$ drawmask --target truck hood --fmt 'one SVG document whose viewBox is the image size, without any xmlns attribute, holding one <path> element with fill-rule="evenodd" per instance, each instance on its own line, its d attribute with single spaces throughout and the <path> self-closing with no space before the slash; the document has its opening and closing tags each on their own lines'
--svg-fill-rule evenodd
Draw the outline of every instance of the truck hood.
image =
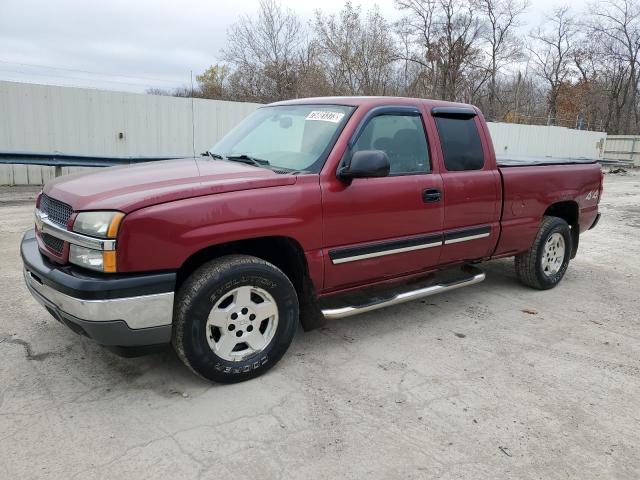
<svg viewBox="0 0 640 480">
<path fill-rule="evenodd" d="M 206 159 L 196 159 L 190 158 L 145 163 L 129 166 L 113 167 L 102 170 L 64 176 L 47 183 L 42 191 L 48 195 L 68 204 L 76 211 L 89 210 L 119 210 L 127 213 L 151 205 L 200 196 L 235 191 L 295 184 L 297 176 L 289 175 L 280 175 L 270 170 L 240 163 Z"/>
</svg>

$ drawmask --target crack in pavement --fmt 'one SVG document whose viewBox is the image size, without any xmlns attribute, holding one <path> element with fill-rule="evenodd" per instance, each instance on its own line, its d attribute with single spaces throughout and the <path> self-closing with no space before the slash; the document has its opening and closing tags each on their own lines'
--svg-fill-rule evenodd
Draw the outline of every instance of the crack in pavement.
<svg viewBox="0 0 640 480">
<path fill-rule="evenodd" d="M 23 347 L 25 351 L 26 356 L 27 360 L 42 361 L 51 356 L 57 356 L 61 354 L 58 352 L 45 352 L 37 354 L 34 354 L 31 344 L 28 342 L 19 338 L 14 338 L 8 337 L 0 341 L 0 344 L 4 342 L 8 344 L 12 344 L 19 345 Z"/>
</svg>

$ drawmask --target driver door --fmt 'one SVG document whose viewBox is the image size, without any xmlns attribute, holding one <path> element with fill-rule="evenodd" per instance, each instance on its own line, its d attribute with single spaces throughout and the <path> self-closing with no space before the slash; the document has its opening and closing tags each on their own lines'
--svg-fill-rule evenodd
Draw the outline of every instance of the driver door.
<svg viewBox="0 0 640 480">
<path fill-rule="evenodd" d="M 323 207 L 325 248 L 324 252 L 325 272 L 325 290 L 336 290 L 383 280 L 429 269 L 437 265 L 442 245 L 443 208 L 439 193 L 443 190 L 440 175 L 431 170 L 430 153 L 421 112 L 417 107 L 375 107 L 363 119 L 349 143 L 351 152 L 362 150 L 382 150 L 387 154 L 391 167 L 389 176 L 380 178 L 357 178 L 345 183 L 332 175 L 321 182 Z"/>
</svg>

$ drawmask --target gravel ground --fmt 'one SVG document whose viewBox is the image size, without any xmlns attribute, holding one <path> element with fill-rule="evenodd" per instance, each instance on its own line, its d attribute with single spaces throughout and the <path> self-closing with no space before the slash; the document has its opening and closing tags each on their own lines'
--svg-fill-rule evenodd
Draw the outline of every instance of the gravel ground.
<svg viewBox="0 0 640 480">
<path fill-rule="evenodd" d="M 516 284 L 512 260 L 486 263 L 487 280 L 479 285 L 338 322 L 309 333 L 300 332 L 284 360 L 266 375 L 250 382 L 228 386 L 206 384 L 183 367 L 172 352 L 135 359 L 121 359 L 59 325 L 29 295 L 22 282 L 19 243 L 22 233 L 31 226 L 33 189 L 0 189 L 0 206 L 0 320 L 0 478 L 157 479 L 256 477 L 262 478 L 447 479 L 640 479 L 640 175 L 607 176 L 600 225 L 583 236 L 579 254 L 559 287 L 543 293 Z"/>
</svg>

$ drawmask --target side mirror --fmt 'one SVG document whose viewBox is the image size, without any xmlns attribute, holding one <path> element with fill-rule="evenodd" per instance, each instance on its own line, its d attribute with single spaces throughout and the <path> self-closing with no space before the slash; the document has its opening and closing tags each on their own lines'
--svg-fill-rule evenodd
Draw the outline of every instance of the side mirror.
<svg viewBox="0 0 640 480">
<path fill-rule="evenodd" d="M 349 165 L 341 168 L 338 173 L 338 177 L 342 179 L 364 178 L 385 177 L 389 175 L 390 169 L 390 162 L 385 152 L 380 150 L 362 150 L 353 153 Z"/>
</svg>

